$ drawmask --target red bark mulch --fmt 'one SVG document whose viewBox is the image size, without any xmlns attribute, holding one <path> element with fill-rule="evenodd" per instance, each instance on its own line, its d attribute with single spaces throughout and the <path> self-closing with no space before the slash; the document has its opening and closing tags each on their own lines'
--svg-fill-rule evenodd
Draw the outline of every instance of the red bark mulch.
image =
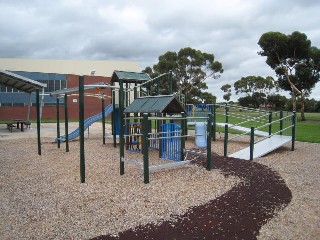
<svg viewBox="0 0 320 240">
<path fill-rule="evenodd" d="M 215 155 L 212 159 L 212 168 L 218 169 L 226 176 L 236 176 L 242 179 L 242 183 L 237 185 L 221 196 L 203 205 L 190 208 L 185 214 L 177 217 L 175 222 L 166 221 L 157 226 L 150 224 L 127 230 L 120 233 L 117 237 L 108 235 L 100 236 L 91 239 L 95 240 L 124 239 L 132 240 L 137 239 L 157 239 L 161 240 L 170 239 L 208 239 L 212 240 L 217 239 L 244 239 L 248 240 L 256 238 L 262 225 L 275 216 L 277 210 L 285 207 L 290 203 L 292 196 L 290 189 L 286 186 L 285 182 L 278 173 L 265 166 L 258 163 L 242 160 L 223 157 Z M 199 159 L 194 163 L 206 166 L 204 159 Z"/>
</svg>

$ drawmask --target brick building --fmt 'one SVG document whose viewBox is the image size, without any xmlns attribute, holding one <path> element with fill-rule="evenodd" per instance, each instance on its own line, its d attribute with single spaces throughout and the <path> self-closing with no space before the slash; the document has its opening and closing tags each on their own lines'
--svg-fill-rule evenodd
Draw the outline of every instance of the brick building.
<svg viewBox="0 0 320 240">
<path fill-rule="evenodd" d="M 27 78 L 47 84 L 45 91 L 42 119 L 56 119 L 56 98 L 49 95 L 50 92 L 66 88 L 77 87 L 79 76 L 84 75 L 85 84 L 90 84 L 100 82 L 109 83 L 114 70 L 130 71 L 137 72 L 139 71 L 137 62 L 117 61 L 98 61 L 76 60 L 56 60 L 34 59 L 18 59 L 0 58 L 0 69 L 9 71 Z M 30 95 L 12 88 L 0 84 L 0 120 L 7 120 L 19 118 L 24 119 L 27 114 Z M 102 111 L 101 110 L 101 99 L 94 97 L 87 96 L 85 99 L 85 118 Z M 78 98 L 77 94 L 73 94 L 68 97 L 68 109 L 69 119 L 78 119 Z M 35 94 L 31 94 L 32 105 L 30 115 L 30 119 L 36 119 Z M 64 112 L 63 107 L 64 101 L 63 98 L 59 100 L 61 118 L 64 118 Z M 102 90 L 107 97 L 111 95 L 111 89 Z M 101 90 L 95 89 L 85 92 L 96 94 Z M 112 102 L 108 97 L 105 101 L 106 106 Z"/>
</svg>

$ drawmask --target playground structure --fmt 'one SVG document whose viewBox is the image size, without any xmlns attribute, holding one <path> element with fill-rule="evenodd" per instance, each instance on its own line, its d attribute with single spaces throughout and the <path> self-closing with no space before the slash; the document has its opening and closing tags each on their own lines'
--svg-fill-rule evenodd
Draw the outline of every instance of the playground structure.
<svg viewBox="0 0 320 240">
<path fill-rule="evenodd" d="M 57 107 L 57 136 L 56 141 L 60 148 L 60 142 L 66 142 L 66 151 L 69 151 L 68 141 L 80 136 L 80 174 L 81 182 L 85 182 L 84 130 L 94 122 L 102 119 L 103 133 L 103 144 L 105 144 L 105 117 L 111 114 L 113 145 L 117 147 L 117 134 L 119 138 L 120 176 L 125 173 L 125 162 L 133 163 L 143 169 L 145 183 L 149 183 L 149 172 L 182 165 L 191 162 L 184 157 L 190 152 L 199 156 L 205 156 L 207 160 L 207 170 L 211 170 L 211 140 L 216 141 L 216 132 L 224 131 L 224 156 L 250 160 L 263 155 L 292 140 L 292 150 L 294 150 L 295 122 L 295 114 L 288 114 L 284 118 L 282 112 L 275 113 L 225 104 L 185 104 L 179 100 L 184 98 L 172 92 L 172 73 L 165 73 L 151 80 L 148 74 L 119 71 L 114 71 L 110 84 L 100 83 L 84 85 L 84 77 L 79 76 L 79 87 L 57 91 L 50 94 L 57 97 L 57 105 L 59 106 L 59 97 L 65 97 L 65 135 L 60 137 L 59 108 Z M 68 131 L 67 96 L 74 92 L 79 92 L 79 128 L 70 133 Z M 85 90 L 98 89 L 99 93 L 93 96 L 101 99 L 101 112 L 84 120 L 84 102 Z M 250 136 L 249 147 L 235 153 L 228 153 L 228 143 L 240 136 Z M 149 166 L 149 148 L 159 150 L 159 157 L 172 161 L 161 165 Z M 194 137 L 196 148 L 206 149 L 206 153 L 186 149 L 184 140 L 188 137 Z M 160 78 L 165 78 L 169 86 L 169 95 L 159 95 L 159 88 L 158 83 Z M 142 153 L 143 161 L 139 162 L 125 157 L 125 150 Z M 111 89 L 112 104 L 105 107 L 106 94 L 101 90 Z M 195 134 L 188 134 L 188 126 L 195 126 Z M 279 131 L 272 131 L 275 125 L 279 125 Z M 277 119 L 272 122 L 272 114 L 276 115 Z M 291 136 L 284 135 L 291 129 Z M 234 135 L 229 137 L 230 130 Z M 261 137 L 255 141 L 256 136 Z M 147 95 L 152 93 L 155 95 Z"/>
</svg>

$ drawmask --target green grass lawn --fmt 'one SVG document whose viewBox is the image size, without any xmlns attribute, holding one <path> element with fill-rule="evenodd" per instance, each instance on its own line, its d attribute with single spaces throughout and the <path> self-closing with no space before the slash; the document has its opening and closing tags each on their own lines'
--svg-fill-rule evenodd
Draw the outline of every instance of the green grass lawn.
<svg viewBox="0 0 320 240">
<path fill-rule="evenodd" d="M 317 143 L 320 143 L 320 113 L 306 113 L 306 117 L 307 121 L 301 121 L 300 113 L 298 113 L 297 116 L 297 125 L 296 140 L 301 141 Z"/>
</svg>

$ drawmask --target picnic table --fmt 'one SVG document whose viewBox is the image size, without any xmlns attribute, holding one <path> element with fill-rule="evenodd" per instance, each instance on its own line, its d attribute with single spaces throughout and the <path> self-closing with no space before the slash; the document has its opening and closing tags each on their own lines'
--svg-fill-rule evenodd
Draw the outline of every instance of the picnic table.
<svg viewBox="0 0 320 240">
<path fill-rule="evenodd" d="M 13 126 L 14 128 L 14 123 L 16 124 L 16 128 L 21 130 L 23 133 L 24 129 L 24 125 L 26 125 L 27 129 L 29 126 L 29 129 L 31 124 L 30 122 L 23 119 L 11 119 L 13 120 L 9 123 L 5 123 L 7 124 L 7 127 L 11 133 L 12 131 Z"/>
</svg>

